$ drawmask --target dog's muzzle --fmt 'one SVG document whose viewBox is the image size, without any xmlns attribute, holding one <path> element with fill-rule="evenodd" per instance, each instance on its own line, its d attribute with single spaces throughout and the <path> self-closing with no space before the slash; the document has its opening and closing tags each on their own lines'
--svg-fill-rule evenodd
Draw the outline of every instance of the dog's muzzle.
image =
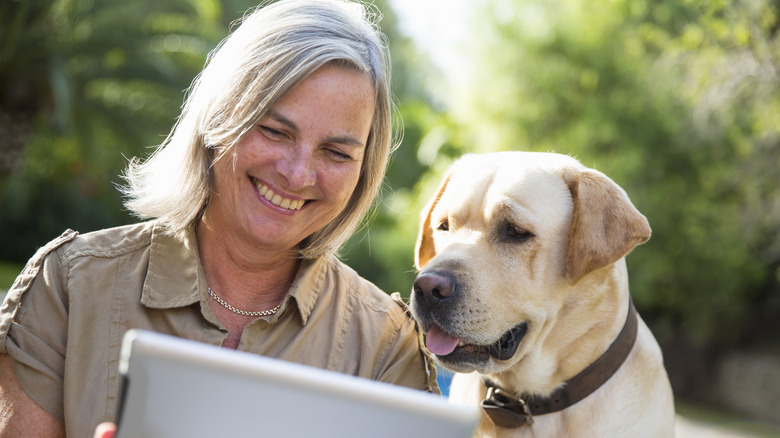
<svg viewBox="0 0 780 438">
<path fill-rule="evenodd" d="M 433 344 L 429 344 L 429 348 L 442 360 L 451 359 L 457 361 L 463 355 L 488 355 L 498 360 L 508 360 L 515 354 L 528 329 L 528 322 L 523 322 L 505 332 L 498 340 L 491 344 L 483 345 L 470 344 L 465 341 L 458 343 L 459 339 L 448 332 L 453 329 L 448 323 L 451 319 L 452 315 L 458 313 L 458 302 L 463 298 L 458 296 L 459 290 L 458 282 L 452 274 L 447 272 L 430 271 L 421 273 L 414 282 L 413 293 L 415 312 L 422 324 L 430 329 L 430 336 L 436 333 L 437 339 L 444 339 L 450 346 L 440 351 L 434 351 Z M 441 345 L 438 341 L 435 345 Z"/>
</svg>

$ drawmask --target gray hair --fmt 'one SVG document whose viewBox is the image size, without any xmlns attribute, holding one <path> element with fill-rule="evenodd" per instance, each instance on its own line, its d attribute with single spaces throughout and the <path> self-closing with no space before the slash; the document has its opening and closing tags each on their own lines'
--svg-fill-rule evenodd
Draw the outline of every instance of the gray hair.
<svg viewBox="0 0 780 438">
<path fill-rule="evenodd" d="M 396 110 L 390 91 L 390 63 L 386 39 L 378 27 L 379 13 L 364 4 L 339 0 L 283 0 L 257 9 L 244 17 L 240 26 L 211 53 L 207 65 L 190 87 L 182 114 L 168 137 L 146 161 L 131 160 L 124 174 L 127 185 L 122 188 L 126 208 L 142 219 L 158 219 L 171 235 L 195 224 L 200 218 L 209 200 L 211 184 L 211 168 L 216 160 L 234 152 L 237 145 L 273 105 L 300 82 L 323 65 L 333 63 L 365 73 L 372 79 L 375 92 L 375 111 L 357 185 L 346 207 L 336 218 L 303 241 L 299 249 L 301 257 L 309 258 L 335 253 L 350 236 L 370 209 L 382 183 L 393 140 L 392 120 Z"/>
</svg>

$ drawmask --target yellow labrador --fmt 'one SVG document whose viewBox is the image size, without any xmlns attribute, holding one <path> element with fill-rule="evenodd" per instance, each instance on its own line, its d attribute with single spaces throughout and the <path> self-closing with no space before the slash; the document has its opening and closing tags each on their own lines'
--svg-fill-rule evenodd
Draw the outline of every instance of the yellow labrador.
<svg viewBox="0 0 780 438">
<path fill-rule="evenodd" d="M 449 395 L 455 403 L 482 403 L 484 414 L 475 436 L 496 437 L 670 437 L 674 435 L 673 397 L 658 344 L 631 304 L 624 257 L 637 245 L 649 239 L 651 231 L 645 217 L 633 206 L 625 192 L 604 174 L 585 167 L 571 157 L 554 153 L 503 152 L 483 155 L 467 155 L 455 162 L 423 213 L 415 260 L 419 272 L 411 299 L 412 312 L 426 333 L 426 345 L 444 367 L 456 372 Z"/>
</svg>

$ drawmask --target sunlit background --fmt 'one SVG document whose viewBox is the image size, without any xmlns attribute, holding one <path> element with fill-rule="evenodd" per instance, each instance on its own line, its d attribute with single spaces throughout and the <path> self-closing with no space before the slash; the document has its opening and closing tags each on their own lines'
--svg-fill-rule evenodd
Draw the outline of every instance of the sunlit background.
<svg viewBox="0 0 780 438">
<path fill-rule="evenodd" d="M 388 292 L 408 293 L 415 275 L 412 256 L 419 212 L 450 162 L 462 153 L 507 150 L 553 151 L 572 155 L 618 181 L 650 221 L 654 237 L 627 257 L 634 303 L 661 343 L 681 414 L 722 428 L 735 428 L 745 436 L 780 436 L 780 3 L 766 0 L 708 1 L 678 0 L 545 1 L 519 0 L 379 0 L 374 3 L 385 14 L 381 25 L 390 38 L 394 62 L 394 88 L 404 120 L 403 142 L 393 159 L 384 193 L 369 226 L 359 231 L 342 252 L 345 261 Z M 184 91 L 204 64 L 206 55 L 253 2 L 240 0 L 5 0 L 0 1 L 0 291 L 8 288 L 34 250 L 69 227 L 84 232 L 131 222 L 115 186 L 129 157 L 146 155 L 166 136 L 180 110 Z"/>
</svg>

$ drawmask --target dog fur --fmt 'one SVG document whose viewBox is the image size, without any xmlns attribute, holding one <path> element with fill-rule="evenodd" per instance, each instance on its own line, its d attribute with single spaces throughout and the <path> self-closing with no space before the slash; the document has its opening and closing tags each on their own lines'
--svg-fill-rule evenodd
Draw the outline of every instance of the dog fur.
<svg viewBox="0 0 780 438">
<path fill-rule="evenodd" d="M 483 376 L 514 394 L 547 395 L 599 358 L 617 336 L 626 321 L 630 297 L 624 257 L 637 245 L 649 239 L 651 231 L 646 218 L 634 207 L 623 189 L 602 173 L 586 167 L 573 158 L 556 153 L 502 152 L 478 155 L 466 155 L 453 164 L 423 212 L 414 261 L 419 271 L 410 302 L 413 314 L 427 335 L 430 349 L 442 366 L 456 372 L 450 391 L 451 402 L 477 404 L 486 397 Z M 498 428 L 484 415 L 474 435 L 482 437 L 674 437 L 674 403 L 660 348 L 650 331 L 640 317 L 636 342 L 623 365 L 604 385 L 583 400 L 559 412 L 535 416 L 533 424 L 511 429 Z M 522 323 L 526 329 L 511 357 L 498 359 L 487 353 L 488 346 L 507 338 L 508 331 Z M 436 330 L 448 341 L 460 340 L 455 352 L 436 355 L 432 333 Z M 452 287 L 444 292 L 429 284 L 440 279 Z"/>
</svg>

